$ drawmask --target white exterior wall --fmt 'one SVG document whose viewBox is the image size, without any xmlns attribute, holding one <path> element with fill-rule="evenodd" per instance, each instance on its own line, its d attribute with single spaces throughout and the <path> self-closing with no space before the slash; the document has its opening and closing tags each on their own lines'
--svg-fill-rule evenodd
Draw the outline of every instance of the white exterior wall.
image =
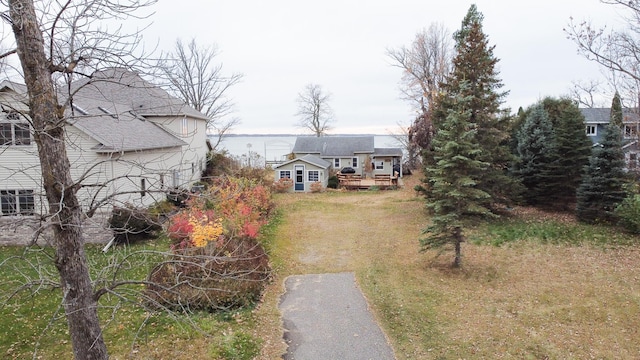
<svg viewBox="0 0 640 360">
<path fill-rule="evenodd" d="M 374 161 L 374 174 L 378 174 L 393 175 L 393 157 L 375 157 L 373 163 Z M 376 167 L 381 161 L 383 165 L 383 169 L 377 169 Z"/>
<path fill-rule="evenodd" d="M 347 167 L 351 167 L 356 170 L 356 174 L 362 175 L 364 172 L 364 162 L 367 156 L 362 154 L 358 154 L 350 157 L 343 157 L 339 158 L 340 160 L 340 166 L 336 168 L 334 162 L 336 158 L 334 157 L 323 157 L 323 159 L 331 163 L 331 167 L 337 172 L 341 170 L 342 168 Z M 357 162 L 358 162 L 357 166 L 353 167 L 353 158 L 358 158 Z"/>
<path fill-rule="evenodd" d="M 307 192 L 311 191 L 311 184 L 315 181 L 309 181 L 309 171 L 318 171 L 319 180 L 322 184 L 322 188 L 326 188 L 328 184 L 328 180 L 329 176 L 330 168 L 323 168 L 301 161 L 296 161 L 291 163 L 280 166 L 274 170 L 274 177 L 276 181 L 280 178 L 281 171 L 290 171 L 291 179 L 294 180 L 294 185 L 290 190 L 290 192 L 295 192 L 295 166 L 304 166 L 303 176 L 304 190 L 301 191 Z"/>
<path fill-rule="evenodd" d="M 187 146 L 183 147 L 181 160 L 179 159 L 181 169 L 178 186 L 187 186 L 192 183 L 200 180 L 201 171 L 206 167 L 206 158 L 208 151 L 207 142 L 206 124 L 205 120 L 186 117 L 152 117 L 150 116 L 146 118 L 158 125 L 166 131 L 187 143 Z M 183 120 L 186 119 L 186 127 L 183 127 Z"/>
<path fill-rule="evenodd" d="M 148 206 L 165 199 L 164 191 L 176 187 L 188 188 L 194 182 L 200 180 L 200 175 L 206 164 L 207 145 L 204 121 L 196 120 L 199 126 L 187 136 L 179 137 L 190 145 L 179 147 L 120 153 L 98 153 L 91 149 L 99 143 L 73 126 L 66 126 L 67 152 L 71 167 L 72 177 L 77 181 L 82 179 L 82 186 L 78 192 L 79 200 L 85 209 L 100 204 L 106 212 L 114 205 L 123 205 Z M 32 141 L 32 145 L 22 145 L 0 146 L 0 190 L 34 190 L 36 212 L 46 213 L 46 198 L 42 190 L 41 174 L 36 144 Z M 142 195 L 141 180 L 144 179 L 146 192 Z"/>
</svg>

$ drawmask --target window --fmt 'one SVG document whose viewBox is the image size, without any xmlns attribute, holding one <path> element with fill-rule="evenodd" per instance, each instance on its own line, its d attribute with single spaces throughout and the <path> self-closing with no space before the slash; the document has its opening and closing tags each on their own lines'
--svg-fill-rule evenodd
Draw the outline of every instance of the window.
<svg viewBox="0 0 640 360">
<path fill-rule="evenodd" d="M 181 181 L 180 177 L 180 173 L 178 170 L 174 170 L 172 175 L 172 179 L 173 187 L 177 188 L 178 187 L 179 187 Z"/>
<path fill-rule="evenodd" d="M 340 167 L 340 159 L 338 158 L 334 158 L 334 165 L 333 165 L 335 169 L 339 169 Z"/>
<path fill-rule="evenodd" d="M 140 189 L 141 189 L 140 193 L 143 198 L 146 194 L 146 179 L 142 178 L 140 181 Z"/>
<path fill-rule="evenodd" d="M 629 138 L 636 137 L 637 135 L 637 125 L 635 124 L 631 124 L 629 125 L 625 125 L 624 128 L 624 136 L 625 138 Z"/>
<path fill-rule="evenodd" d="M 165 185 L 165 183 L 164 174 L 159 174 L 159 178 L 160 186 L 161 189 L 164 189 Z"/>
<path fill-rule="evenodd" d="M 30 128 L 28 123 L 16 123 L 4 122 L 0 124 L 0 145 L 31 145 Z"/>
<path fill-rule="evenodd" d="M 35 202 L 33 190 L 2 190 L 0 193 L 0 208 L 2 215 L 33 215 L 35 208 Z"/>
<path fill-rule="evenodd" d="M 587 125 L 586 128 L 586 135 L 589 136 L 597 136 L 597 127 L 594 125 Z"/>
<path fill-rule="evenodd" d="M 352 167 L 355 169 L 357 169 L 358 165 L 358 159 L 357 157 L 353 157 L 352 160 Z"/>
<path fill-rule="evenodd" d="M 291 171 L 289 170 L 281 170 L 279 176 L 280 179 L 285 178 L 291 179 Z"/>
<path fill-rule="evenodd" d="M 383 170 L 384 168 L 384 162 L 382 161 L 376 161 L 375 164 L 375 169 L 378 170 Z"/>
<path fill-rule="evenodd" d="M 183 137 L 188 135 L 188 120 L 186 117 L 182 119 L 181 133 Z"/>
<path fill-rule="evenodd" d="M 195 163 L 191 163 L 191 169 L 192 175 L 195 174 L 195 170 L 196 168 Z"/>
<path fill-rule="evenodd" d="M 308 181 L 310 182 L 314 182 L 319 181 L 319 171 L 317 170 L 309 170 L 308 173 Z"/>
</svg>

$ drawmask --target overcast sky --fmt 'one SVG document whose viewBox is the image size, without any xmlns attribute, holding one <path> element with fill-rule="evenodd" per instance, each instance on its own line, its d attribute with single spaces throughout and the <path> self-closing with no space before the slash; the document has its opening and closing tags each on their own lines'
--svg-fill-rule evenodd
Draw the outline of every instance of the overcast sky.
<svg viewBox="0 0 640 360">
<path fill-rule="evenodd" d="M 408 124 L 414 117 L 409 104 L 400 99 L 398 86 L 402 71 L 392 65 L 385 49 L 409 45 L 417 32 L 435 22 L 444 24 L 452 33 L 458 29 L 470 5 L 475 3 L 484 16 L 483 27 L 491 45 L 495 45 L 494 55 L 500 59 L 498 66 L 505 90 L 510 92 L 504 105 L 514 112 L 521 106 L 525 108 L 545 96 L 560 96 L 568 93 L 572 81 L 602 78 L 598 67 L 577 54 L 576 47 L 563 32 L 571 17 L 577 20 L 591 20 L 596 24 L 619 25 L 621 21 L 614 6 L 602 4 L 597 0 L 539 0 L 535 1 L 491 0 L 465 1 L 404 0 L 384 1 L 327 0 L 319 1 L 293 0 L 185 0 L 179 1 L 159 0 L 151 26 L 144 35 L 147 42 L 159 41 L 161 49 L 170 50 L 178 37 L 187 42 L 194 38 L 199 45 L 216 44 L 221 52 L 218 57 L 225 73 L 242 72 L 245 78 L 229 92 L 236 105 L 235 115 L 242 121 L 233 132 L 243 134 L 270 133 L 300 134 L 302 130 L 296 126 L 297 96 L 309 82 L 318 84 L 332 96 L 330 103 L 336 119 L 332 133 L 364 134 L 371 133 L 385 134 L 396 129 L 398 123 Z"/>
</svg>

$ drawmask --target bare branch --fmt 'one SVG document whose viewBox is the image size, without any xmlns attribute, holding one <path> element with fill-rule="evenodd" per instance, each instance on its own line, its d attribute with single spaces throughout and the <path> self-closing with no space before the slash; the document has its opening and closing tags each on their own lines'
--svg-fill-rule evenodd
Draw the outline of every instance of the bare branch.
<svg viewBox="0 0 640 360">
<path fill-rule="evenodd" d="M 220 138 L 234 126 L 239 123 L 239 119 L 235 118 L 227 119 L 234 111 L 234 103 L 228 96 L 229 90 L 243 80 L 244 74 L 234 73 L 230 75 L 224 75 L 222 69 L 222 63 L 215 63 L 220 52 L 215 45 L 207 47 L 200 47 L 193 39 L 185 46 L 181 40 L 177 40 L 173 52 L 164 58 L 159 67 L 162 76 L 167 82 L 165 89 L 195 109 L 206 115 L 208 119 L 207 128 L 217 133 Z"/>
<path fill-rule="evenodd" d="M 329 101 L 332 96 L 328 93 L 324 93 L 320 85 L 314 84 L 310 84 L 305 87 L 303 92 L 299 93 L 297 101 L 298 105 L 298 111 L 296 115 L 300 118 L 298 126 L 311 132 L 318 137 L 326 134 L 331 128 L 330 124 L 334 121 L 333 112 L 329 105 Z"/>
<path fill-rule="evenodd" d="M 388 49 L 387 54 L 393 61 L 393 65 L 403 70 L 400 89 L 405 99 L 410 102 L 417 112 L 422 113 L 428 110 L 432 105 L 435 95 L 439 92 L 440 86 L 450 71 L 454 52 L 450 33 L 442 24 L 434 23 L 428 28 L 417 33 L 413 42 L 408 48 L 404 46 L 398 49 Z"/>
</svg>

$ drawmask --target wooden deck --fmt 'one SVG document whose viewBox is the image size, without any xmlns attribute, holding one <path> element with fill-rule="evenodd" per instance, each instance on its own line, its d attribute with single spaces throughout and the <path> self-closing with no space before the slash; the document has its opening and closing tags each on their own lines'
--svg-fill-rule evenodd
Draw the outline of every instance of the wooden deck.
<svg viewBox="0 0 640 360">
<path fill-rule="evenodd" d="M 374 178 L 363 178 L 359 175 L 352 175 L 338 174 L 339 187 L 344 188 L 350 190 L 369 189 L 372 187 L 376 187 L 382 189 L 386 189 L 390 187 L 397 186 L 401 185 L 401 180 L 397 177 L 393 177 L 390 175 L 375 175 Z"/>
</svg>

